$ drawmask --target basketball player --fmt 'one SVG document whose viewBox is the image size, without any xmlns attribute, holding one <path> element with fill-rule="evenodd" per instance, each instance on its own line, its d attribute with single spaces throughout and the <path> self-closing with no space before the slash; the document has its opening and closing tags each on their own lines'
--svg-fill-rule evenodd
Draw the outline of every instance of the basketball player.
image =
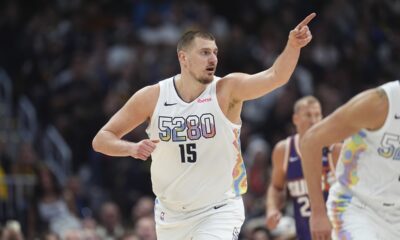
<svg viewBox="0 0 400 240">
<path fill-rule="evenodd" d="M 275 229 L 279 222 L 281 217 L 281 211 L 286 201 L 286 185 L 290 197 L 292 198 L 294 206 L 294 214 L 296 226 L 297 239 L 302 240 L 311 240 L 311 236 L 309 227 L 310 205 L 307 189 L 302 170 L 302 155 L 299 149 L 299 140 L 309 128 L 322 119 L 322 114 L 320 102 L 314 96 L 306 96 L 296 101 L 292 118 L 293 124 L 295 125 L 297 133 L 277 143 L 274 148 L 272 157 L 273 165 L 271 182 L 268 188 L 267 194 L 266 211 L 267 209 L 266 225 L 271 230 Z M 329 148 L 325 148 L 319 153 L 319 163 L 322 167 L 323 171 L 322 180 L 322 188 L 325 200 L 327 199 L 329 188 L 334 179 L 334 168 L 341 148 L 341 144 L 334 144 Z"/>
<path fill-rule="evenodd" d="M 357 95 L 329 116 L 306 132 L 301 142 L 301 150 L 304 157 L 303 168 L 307 182 L 311 204 L 311 216 L 310 223 L 313 239 L 348 239 L 359 240 L 363 239 L 374 240 L 385 240 L 400 239 L 400 81 L 393 81 L 374 89 L 367 90 Z M 331 187 L 326 207 L 324 203 L 319 182 L 321 174 L 321 168 L 319 164 L 319 153 L 323 146 L 342 140 L 346 139 L 337 165 L 336 174 L 337 181 Z"/>
<path fill-rule="evenodd" d="M 99 132 L 93 140 L 93 146 L 95 150 L 111 156 L 130 156 L 144 160 L 152 155 L 151 176 L 153 190 L 156 196 L 155 215 L 157 236 L 159 240 L 189 240 L 237 239 L 244 219 L 244 209 L 241 195 L 247 190 L 246 174 L 240 150 L 239 134 L 241 125 L 240 115 L 243 101 L 257 98 L 281 86 L 287 82 L 294 70 L 300 55 L 300 50 L 310 42 L 312 37 L 307 25 L 315 16 L 315 13 L 308 15 L 294 30 L 290 31 L 286 47 L 270 69 L 252 75 L 241 73 L 232 73 L 220 79 L 214 76 L 218 61 L 217 55 L 218 51 L 214 37 L 208 33 L 197 31 L 190 31 L 184 34 L 178 43 L 177 50 L 181 73 L 151 86 L 146 87 L 136 92 Z M 144 121 L 149 121 L 147 131 L 149 138 L 136 143 L 120 139 Z"/>
</svg>

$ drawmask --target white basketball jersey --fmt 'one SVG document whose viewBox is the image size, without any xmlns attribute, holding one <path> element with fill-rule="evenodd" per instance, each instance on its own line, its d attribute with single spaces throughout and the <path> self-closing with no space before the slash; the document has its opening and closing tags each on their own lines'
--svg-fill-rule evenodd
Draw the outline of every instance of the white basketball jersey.
<svg viewBox="0 0 400 240">
<path fill-rule="evenodd" d="M 176 210 L 186 211 L 200 208 L 245 193 L 247 189 L 247 180 L 243 160 L 241 154 L 239 136 L 240 126 L 229 121 L 223 113 L 219 106 L 216 94 L 216 83 L 219 79 L 215 77 L 213 82 L 209 84 L 202 94 L 196 99 L 189 103 L 185 102 L 179 97 L 174 84 L 174 77 L 159 82 L 160 94 L 147 131 L 150 139 L 159 139 L 160 141 L 152 155 L 151 176 L 154 192 L 161 203 L 166 207 Z"/>
<path fill-rule="evenodd" d="M 345 141 L 337 167 L 336 174 L 338 181 L 331 189 L 330 194 L 336 199 L 346 199 L 350 202 L 353 195 L 366 204 L 382 210 L 393 210 L 400 211 L 400 81 L 393 81 L 380 86 L 387 94 L 389 105 L 388 113 L 384 125 L 379 129 L 375 131 L 362 130 Z M 343 205 L 332 204 L 338 208 Z"/>
</svg>

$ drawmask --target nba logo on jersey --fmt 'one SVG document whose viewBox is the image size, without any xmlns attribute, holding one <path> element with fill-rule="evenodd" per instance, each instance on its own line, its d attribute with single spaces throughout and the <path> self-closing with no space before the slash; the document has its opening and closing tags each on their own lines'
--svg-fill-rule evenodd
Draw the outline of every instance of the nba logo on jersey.
<svg viewBox="0 0 400 240">
<path fill-rule="evenodd" d="M 233 232 L 233 236 L 232 240 L 238 240 L 239 236 L 239 228 L 238 227 L 234 227 Z"/>
<path fill-rule="evenodd" d="M 165 213 L 163 212 L 161 212 L 160 217 L 161 220 L 164 221 Z"/>
</svg>

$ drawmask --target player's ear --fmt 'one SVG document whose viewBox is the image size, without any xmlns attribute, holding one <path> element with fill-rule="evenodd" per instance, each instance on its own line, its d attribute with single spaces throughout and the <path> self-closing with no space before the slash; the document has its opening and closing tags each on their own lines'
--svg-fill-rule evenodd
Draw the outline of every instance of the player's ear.
<svg viewBox="0 0 400 240">
<path fill-rule="evenodd" d="M 180 50 L 177 54 L 178 54 L 178 58 L 180 62 L 185 62 L 186 60 L 186 56 L 184 51 Z"/>
<path fill-rule="evenodd" d="M 178 59 L 180 63 L 181 67 L 184 67 L 182 66 L 186 67 L 187 65 L 187 57 L 186 52 L 185 52 L 182 50 L 181 49 L 178 53 Z"/>
<path fill-rule="evenodd" d="M 295 112 L 292 116 L 292 123 L 295 125 L 297 125 L 299 117 Z"/>
</svg>

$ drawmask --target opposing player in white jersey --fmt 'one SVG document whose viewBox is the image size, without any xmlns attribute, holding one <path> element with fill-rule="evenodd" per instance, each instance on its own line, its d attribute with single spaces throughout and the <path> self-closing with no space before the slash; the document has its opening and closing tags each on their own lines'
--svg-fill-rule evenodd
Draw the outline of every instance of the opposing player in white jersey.
<svg viewBox="0 0 400 240">
<path fill-rule="evenodd" d="M 152 155 L 151 175 L 153 190 L 156 196 L 155 217 L 158 240 L 190 240 L 237 239 L 244 219 L 244 210 L 241 194 L 245 193 L 247 188 L 246 173 L 241 155 L 239 137 L 241 120 L 240 115 L 243 101 L 259 97 L 286 83 L 295 69 L 300 53 L 300 49 L 311 41 L 312 36 L 307 25 L 315 16 L 315 12 L 304 19 L 289 35 L 286 47 L 270 69 L 254 74 L 233 73 L 219 79 L 214 76 L 218 61 L 217 56 L 218 50 L 213 35 L 198 31 L 190 31 L 184 34 L 178 43 L 177 52 L 181 70 L 180 74 L 139 90 L 128 101 L 97 134 L 93 141 L 94 150 L 113 156 L 130 156 L 144 160 Z M 136 143 L 125 141 L 120 138 L 145 121 L 149 123 L 147 131 L 149 138 Z"/>
<path fill-rule="evenodd" d="M 367 90 L 359 94 L 322 121 L 311 128 L 304 136 L 301 142 L 301 150 L 304 156 L 303 169 L 307 181 L 312 212 L 310 222 L 313 239 L 328 239 L 381 240 L 389 240 L 400 239 L 400 81 L 393 81 L 374 89 Z M 327 204 L 327 212 L 322 196 L 320 184 L 321 168 L 319 164 L 319 155 L 321 147 L 346 138 L 336 170 L 337 182 L 331 187 Z"/>
</svg>

